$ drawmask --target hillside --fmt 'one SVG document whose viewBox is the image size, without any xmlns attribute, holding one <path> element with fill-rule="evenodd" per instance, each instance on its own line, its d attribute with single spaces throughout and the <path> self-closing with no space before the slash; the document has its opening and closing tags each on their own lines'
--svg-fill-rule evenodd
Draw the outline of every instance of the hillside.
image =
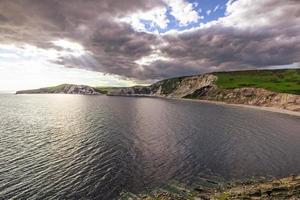
<svg viewBox="0 0 300 200">
<path fill-rule="evenodd" d="M 17 91 L 16 94 L 75 94 L 94 95 L 98 95 L 102 93 L 102 92 L 94 88 L 88 86 L 82 85 L 63 84 L 61 85 L 57 85 L 59 86 L 40 88 L 41 89 L 25 90 Z"/>
<path fill-rule="evenodd" d="M 285 70 L 262 70 L 242 71 L 228 72 L 224 72 L 212 73 L 218 77 L 218 79 L 216 83 L 219 88 L 226 89 L 231 89 L 247 87 L 259 88 L 263 88 L 267 90 L 275 92 L 284 93 L 296 94 L 300 95 L 300 69 L 289 69 Z"/>
<path fill-rule="evenodd" d="M 295 111 L 300 111 L 300 69 L 286 69 L 284 70 L 261 70 L 245 71 L 219 72 L 208 74 L 184 77 L 173 78 L 160 81 L 149 86 L 141 87 L 118 88 L 108 91 L 108 95 L 137 96 L 150 96 L 174 98 L 181 98 L 198 99 L 216 101 L 231 103 L 280 108 Z"/>
</svg>

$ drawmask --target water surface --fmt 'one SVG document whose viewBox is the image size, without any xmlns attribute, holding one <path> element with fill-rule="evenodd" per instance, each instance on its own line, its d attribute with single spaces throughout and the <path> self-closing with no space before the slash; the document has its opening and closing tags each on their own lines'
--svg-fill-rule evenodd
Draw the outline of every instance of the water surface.
<svg viewBox="0 0 300 200">
<path fill-rule="evenodd" d="M 244 108 L 185 101 L 153 98 L 137 98 L 94 96 L 60 95 L 4 95 L 0 94 L 0 199 L 101 199 L 108 200 L 117 198 L 121 191 L 138 192 L 165 184 L 170 180 L 176 179 L 180 181 L 193 183 L 196 177 L 211 173 L 228 180 L 254 176 L 274 176 L 279 177 L 300 173 L 300 118 L 288 115 Z"/>
</svg>

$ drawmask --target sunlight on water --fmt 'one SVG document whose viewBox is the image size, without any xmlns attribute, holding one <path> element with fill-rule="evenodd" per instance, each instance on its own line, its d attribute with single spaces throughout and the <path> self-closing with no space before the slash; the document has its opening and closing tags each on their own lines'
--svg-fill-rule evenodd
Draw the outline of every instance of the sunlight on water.
<svg viewBox="0 0 300 200">
<path fill-rule="evenodd" d="M 118 197 L 121 191 L 137 192 L 164 184 L 168 181 L 174 179 L 187 182 L 193 182 L 199 174 L 212 173 L 229 180 L 235 178 L 239 178 L 255 176 L 285 176 L 291 173 L 299 173 L 300 169 L 300 118 L 287 115 L 249 109 L 193 102 L 148 98 L 136 98 L 93 96 L 59 95 L 4 95 L 0 94 L 0 198 L 7 199 L 56 199 L 61 198 L 84 199 L 88 198 L 111 199 Z"/>
</svg>

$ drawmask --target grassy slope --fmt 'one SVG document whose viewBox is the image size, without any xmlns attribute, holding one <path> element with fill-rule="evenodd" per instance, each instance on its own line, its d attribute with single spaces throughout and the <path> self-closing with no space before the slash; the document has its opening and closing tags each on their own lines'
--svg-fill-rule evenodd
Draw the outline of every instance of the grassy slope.
<svg viewBox="0 0 300 200">
<path fill-rule="evenodd" d="M 231 89 L 245 87 L 250 87 L 263 88 L 272 91 L 277 92 L 297 94 L 300 95 L 300 69 L 285 69 L 283 70 L 258 70 L 246 71 L 224 72 L 217 72 L 213 74 L 218 76 L 217 84 L 219 88 L 224 89 Z"/>
<path fill-rule="evenodd" d="M 45 88 L 49 93 L 53 93 L 58 91 L 62 91 L 65 87 L 67 84 L 64 84 L 60 85 L 52 87 Z"/>
<path fill-rule="evenodd" d="M 38 89 L 28 90 L 19 91 L 19 93 L 29 93 L 33 94 L 37 93 L 35 94 L 44 93 L 58 93 L 62 92 L 65 88 L 65 87 L 69 85 L 70 84 L 62 84 L 60 85 L 51 87 L 47 87 Z M 98 92 L 104 94 L 105 94 L 112 88 L 103 88 L 99 87 L 97 88 L 93 88 Z"/>
<path fill-rule="evenodd" d="M 50 87 L 42 88 L 38 89 L 28 90 L 19 91 L 19 93 L 33 93 L 31 94 L 38 93 L 53 93 L 57 92 L 62 91 L 67 84 L 63 84 L 61 85 Z"/>
</svg>

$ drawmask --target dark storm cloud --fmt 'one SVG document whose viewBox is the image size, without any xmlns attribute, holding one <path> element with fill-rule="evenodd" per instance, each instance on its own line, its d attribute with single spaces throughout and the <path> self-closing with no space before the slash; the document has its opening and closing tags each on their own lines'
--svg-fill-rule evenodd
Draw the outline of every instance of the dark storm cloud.
<svg viewBox="0 0 300 200">
<path fill-rule="evenodd" d="M 62 1 L 54 0 L 0 0 L 0 43 L 28 43 L 43 48 L 54 48 L 61 49 L 50 42 L 57 39 L 68 39 L 82 44 L 91 54 L 78 57 L 73 57 L 70 55 L 61 58 L 55 62 L 70 67 L 77 67 L 107 73 L 111 73 L 131 77 L 135 76 L 134 69 L 139 66 L 133 61 L 151 53 L 151 46 L 157 44 L 156 36 L 148 33 L 135 32 L 130 25 L 116 20 L 117 19 L 129 13 L 151 9 L 157 6 L 163 5 L 161 1 L 157 0 L 128 0 L 124 1 L 114 0 L 66 0 Z M 10 23 L 2 23 L 8 21 Z"/>
<path fill-rule="evenodd" d="M 5 33 L 16 33 L 9 38 L 10 39 L 25 42 L 34 42 L 41 43 L 38 41 L 46 38 L 69 37 L 73 37 L 77 39 L 76 36 L 80 37 L 84 34 L 88 34 L 88 30 L 84 30 L 84 28 L 94 30 L 101 30 L 101 24 L 96 21 L 103 19 L 113 21 L 113 19 L 138 10 L 146 10 L 161 5 L 161 1 L 147 0 L 128 0 L 124 1 L 114 0 L 63 0 L 65 1 L 57 0 L 0 0 L 0 23 L 0 30 Z M 4 20 L 9 22 L 8 24 L 1 23 Z M 95 23 L 97 23 L 98 27 L 95 27 Z M 7 38 L 2 37 L 2 41 Z"/>
<path fill-rule="evenodd" d="M 0 14 L 0 22 L 3 23 L 8 22 L 8 19 L 4 16 Z"/>
<path fill-rule="evenodd" d="M 74 58 L 70 55 L 62 57 L 55 62 L 69 67 L 73 67 L 114 74 L 142 80 L 160 79 L 175 76 L 187 75 L 212 71 L 235 69 L 249 69 L 280 65 L 285 65 L 300 62 L 300 2 L 296 0 L 279 1 L 275 0 L 260 1 L 256 0 L 250 5 L 246 4 L 244 0 L 238 0 L 228 6 L 227 16 L 217 22 L 211 24 L 207 27 L 199 28 L 192 31 L 173 33 L 158 35 L 135 31 L 130 25 L 120 21 L 120 18 L 136 11 L 145 11 L 164 4 L 159 0 L 100 0 L 0 0 L 0 43 L 28 43 L 43 48 L 58 48 L 51 41 L 58 39 L 66 39 L 80 43 L 89 53 Z M 158 53 L 167 59 L 158 60 L 140 66 L 135 61 L 147 56 Z"/>
<path fill-rule="evenodd" d="M 195 69 L 199 63 L 209 70 L 222 70 L 231 69 L 256 68 L 269 66 L 284 65 L 300 61 L 300 37 L 298 36 L 290 37 L 285 35 L 285 31 L 276 32 L 278 31 L 260 30 L 242 30 L 228 27 L 214 26 L 213 27 L 188 33 L 181 34 L 174 36 L 166 36 L 164 41 L 168 41 L 169 45 L 161 49 L 163 53 L 172 58 L 177 59 L 181 58 L 195 63 Z M 198 67 L 199 71 L 204 71 L 203 68 Z"/>
<path fill-rule="evenodd" d="M 263 68 L 274 66 L 287 65 L 300 62 L 300 1 L 295 0 L 281 1 L 272 0 L 260 1 L 254 1 L 249 5 L 244 1 L 235 1 L 235 3 L 227 9 L 231 12 L 222 19 L 205 27 L 191 31 L 176 34 L 172 33 L 166 35 L 162 38 L 167 44 L 160 48 L 163 55 L 171 59 L 171 61 L 160 63 L 156 62 L 149 66 L 149 75 L 151 78 L 158 77 L 164 77 L 186 75 L 194 73 L 202 73 L 212 71 L 231 70 L 235 69 L 237 70 Z M 174 70 L 171 66 L 176 66 Z"/>
<path fill-rule="evenodd" d="M 94 27 L 101 27 L 92 31 L 89 30 L 89 36 L 85 40 L 81 39 L 82 44 L 90 51 L 93 53 L 93 57 L 98 61 L 92 63 L 80 58 L 64 58 L 59 62 L 67 66 L 75 65 L 75 66 L 101 72 L 122 75 L 122 76 L 139 78 L 135 71 L 139 67 L 134 61 L 152 53 L 152 46 L 158 43 L 157 37 L 154 35 L 146 33 L 134 31 L 128 24 L 122 23 L 101 19 L 94 24 Z"/>
<path fill-rule="evenodd" d="M 156 36 L 149 34 L 141 32 L 135 32 L 128 24 L 120 23 L 113 23 L 108 21 L 102 20 L 98 22 L 98 27 L 102 28 L 94 31 L 90 41 L 92 46 L 95 48 L 99 47 L 103 47 L 103 50 L 111 55 L 117 56 L 120 55 L 136 58 L 140 58 L 142 56 L 151 52 L 150 44 L 156 44 Z"/>
</svg>

